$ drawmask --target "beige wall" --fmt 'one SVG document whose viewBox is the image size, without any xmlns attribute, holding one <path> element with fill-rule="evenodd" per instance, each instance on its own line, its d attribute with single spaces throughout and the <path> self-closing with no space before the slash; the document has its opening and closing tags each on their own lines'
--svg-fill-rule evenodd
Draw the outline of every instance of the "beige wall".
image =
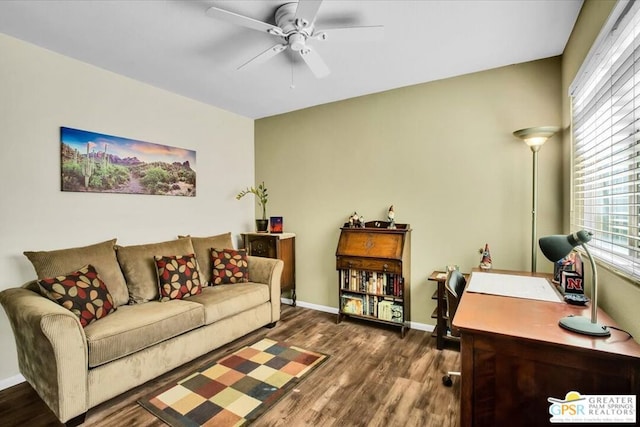
<svg viewBox="0 0 640 427">
<path fill-rule="evenodd" d="M 563 107 L 562 114 L 564 127 L 568 129 L 570 122 L 570 113 L 568 92 L 569 87 L 588 52 L 616 3 L 614 0 L 586 0 L 565 50 L 562 62 L 562 91 Z M 600 266 L 598 270 L 599 286 L 599 305 L 640 342 L 640 286 Z M 565 204 L 563 223 L 565 232 L 569 232 L 569 220 L 570 168 L 570 137 L 566 131 L 563 140 L 563 152 Z"/>
<path fill-rule="evenodd" d="M 532 155 L 529 149 L 512 135 L 513 130 L 540 125 L 559 125 L 561 121 L 561 59 L 557 57 L 404 88 L 321 106 L 255 121 L 256 178 L 267 183 L 270 194 L 268 215 L 284 215 L 285 230 L 296 233 L 298 299 L 304 302 L 337 308 L 337 274 L 335 270 L 335 252 L 340 226 L 355 210 L 367 220 L 385 219 L 388 206 L 394 204 L 397 222 L 410 224 L 412 228 L 412 321 L 432 325 L 434 283 L 426 280 L 431 271 L 453 263 L 468 271 L 480 263 L 479 248 L 489 243 L 495 269 L 530 269 Z M 540 175 L 538 226 L 539 236 L 561 231 L 561 146 L 559 137 L 554 137 L 539 151 Z M 539 256 L 538 270 L 550 270 L 551 264 Z"/>
<path fill-rule="evenodd" d="M 237 233 L 253 228 L 253 201 L 239 202 L 233 198 L 239 189 L 254 182 L 253 121 L 91 66 L 0 34 L 0 144 L 2 155 L 0 206 L 0 290 L 19 285 L 35 277 L 35 272 L 22 252 L 26 250 L 44 250 L 90 244 L 115 237 L 124 245 L 173 239 L 178 234 L 208 235 L 226 231 Z M 60 192 L 60 125 L 152 142 L 194 149 L 197 153 L 197 198 Z M 4 311 L 0 309 L 0 389 L 18 374 L 13 336 Z"/>
</svg>

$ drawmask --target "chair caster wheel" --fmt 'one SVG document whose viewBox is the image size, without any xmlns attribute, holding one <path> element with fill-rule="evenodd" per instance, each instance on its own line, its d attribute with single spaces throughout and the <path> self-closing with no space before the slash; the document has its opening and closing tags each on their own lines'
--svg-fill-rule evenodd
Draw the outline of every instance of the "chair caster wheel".
<svg viewBox="0 0 640 427">
<path fill-rule="evenodd" d="M 442 382 L 444 386 L 451 387 L 453 383 L 451 377 L 448 375 L 446 375 L 442 377 Z"/>
</svg>

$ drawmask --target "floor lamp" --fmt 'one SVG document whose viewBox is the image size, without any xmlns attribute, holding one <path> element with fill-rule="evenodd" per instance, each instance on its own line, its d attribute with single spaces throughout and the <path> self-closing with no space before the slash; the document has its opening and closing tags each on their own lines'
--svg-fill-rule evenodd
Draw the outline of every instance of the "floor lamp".
<svg viewBox="0 0 640 427">
<path fill-rule="evenodd" d="M 532 228 L 531 251 L 531 272 L 536 272 L 537 268 L 537 250 L 536 246 L 537 224 L 537 220 L 536 216 L 537 210 L 537 195 L 538 173 L 538 152 L 544 143 L 553 135 L 561 129 L 556 126 L 542 126 L 537 127 L 522 129 L 513 132 L 513 135 L 524 141 L 531 150 L 533 155 L 533 177 L 532 200 Z"/>
<path fill-rule="evenodd" d="M 539 241 L 540 248 L 543 253 L 550 261 L 555 262 L 561 259 L 567 255 L 577 246 L 581 246 L 587 255 L 592 269 L 591 294 L 591 319 L 581 316 L 570 316 L 560 319 L 559 324 L 562 328 L 585 335 L 596 336 L 609 336 L 610 332 L 607 327 L 597 323 L 597 271 L 595 262 L 586 244 L 591 240 L 593 234 L 585 230 L 582 230 L 569 235 L 557 235 L 542 237 Z"/>
</svg>

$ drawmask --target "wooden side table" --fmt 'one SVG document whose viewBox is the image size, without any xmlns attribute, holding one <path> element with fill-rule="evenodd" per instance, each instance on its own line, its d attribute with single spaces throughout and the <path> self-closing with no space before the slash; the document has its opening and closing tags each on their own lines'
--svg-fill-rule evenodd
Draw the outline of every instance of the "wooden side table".
<svg viewBox="0 0 640 427">
<path fill-rule="evenodd" d="M 446 342 L 460 342 L 460 338 L 451 335 L 448 327 L 447 300 L 445 289 L 446 276 L 446 272 L 442 271 L 433 271 L 428 278 L 428 280 L 437 282 L 436 290 L 431 298 L 436 300 L 437 304 L 436 308 L 430 317 L 436 319 L 436 325 L 432 336 L 436 336 L 436 345 L 439 350 L 443 349 Z M 468 280 L 470 275 L 464 274 L 465 278 Z"/>
<path fill-rule="evenodd" d="M 244 247 L 247 251 L 248 255 L 268 258 L 281 259 L 284 263 L 284 267 L 281 280 L 281 291 L 290 291 L 293 306 L 296 305 L 295 264 L 295 233 L 242 233 Z"/>
<path fill-rule="evenodd" d="M 432 336 L 436 336 L 436 341 L 437 349 L 441 350 L 444 348 L 445 338 L 454 338 L 447 335 L 447 320 L 446 316 L 447 312 L 447 306 L 446 295 L 444 291 L 444 286 L 446 279 L 446 273 L 442 271 L 433 271 L 428 278 L 429 281 L 435 281 L 437 286 L 432 298 L 436 300 L 437 305 L 435 310 L 432 314 L 431 317 L 436 319 L 436 325 Z"/>
</svg>

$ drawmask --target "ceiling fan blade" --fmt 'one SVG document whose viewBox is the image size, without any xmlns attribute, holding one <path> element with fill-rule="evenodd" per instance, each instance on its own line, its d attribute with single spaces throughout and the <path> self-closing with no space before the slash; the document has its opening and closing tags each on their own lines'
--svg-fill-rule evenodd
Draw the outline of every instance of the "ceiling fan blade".
<svg viewBox="0 0 640 427">
<path fill-rule="evenodd" d="M 256 65 L 262 64 L 273 57 L 287 49 L 288 45 L 286 44 L 277 44 L 262 52 L 256 56 L 245 63 L 238 67 L 238 70 Z"/>
<path fill-rule="evenodd" d="M 211 17 L 228 22 L 229 23 L 241 26 L 263 32 L 267 32 L 274 35 L 284 35 L 283 31 L 279 27 L 242 15 L 222 9 L 216 7 L 207 8 L 206 14 Z"/>
<path fill-rule="evenodd" d="M 322 30 L 316 30 L 313 37 L 320 40 L 346 42 L 360 42 L 381 40 L 384 36 L 384 26 L 362 26 L 358 27 L 354 27 L 338 28 Z"/>
<path fill-rule="evenodd" d="M 300 51 L 300 55 L 316 77 L 321 78 L 325 77 L 330 74 L 330 70 L 325 63 L 318 53 L 314 50 L 307 46 Z"/>
<path fill-rule="evenodd" d="M 322 0 L 299 0 L 295 15 L 296 20 L 300 19 L 305 24 L 302 26 L 308 26 L 314 22 L 319 9 L 322 3 Z"/>
</svg>

